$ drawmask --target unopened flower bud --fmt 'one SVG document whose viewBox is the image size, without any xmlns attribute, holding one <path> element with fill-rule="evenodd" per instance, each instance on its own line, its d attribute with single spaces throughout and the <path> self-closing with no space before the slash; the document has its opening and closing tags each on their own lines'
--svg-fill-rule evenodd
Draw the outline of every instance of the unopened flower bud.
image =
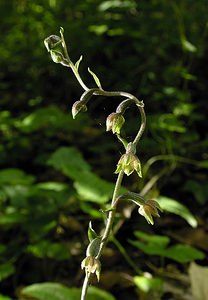
<svg viewBox="0 0 208 300">
<path fill-rule="evenodd" d="M 81 269 L 85 269 L 85 271 L 87 274 L 94 273 L 96 274 L 98 282 L 100 278 L 101 266 L 101 265 L 100 261 L 93 256 L 88 256 L 82 261 L 81 265 Z"/>
<path fill-rule="evenodd" d="M 86 104 L 85 104 L 81 101 L 77 101 L 73 104 L 72 109 L 72 115 L 74 120 L 76 116 L 79 112 L 85 112 L 87 111 L 87 107 Z"/>
<path fill-rule="evenodd" d="M 121 127 L 122 127 L 125 121 L 125 120 L 122 114 L 120 113 L 114 113 L 116 112 L 112 113 L 107 117 L 106 122 L 106 131 L 108 131 L 112 130 L 113 134 L 120 134 Z"/>
<path fill-rule="evenodd" d="M 126 175 L 128 176 L 134 172 L 135 170 L 140 178 L 141 176 L 142 178 L 141 165 L 140 161 L 136 155 L 131 152 L 126 152 L 128 153 L 123 154 L 120 159 L 117 165 L 117 168 L 115 172 L 116 174 L 123 170 Z"/>
<path fill-rule="evenodd" d="M 62 40 L 61 37 L 60 37 L 56 35 L 52 35 L 50 36 L 44 40 L 44 43 L 46 48 L 48 52 L 61 43 Z"/>
<path fill-rule="evenodd" d="M 63 55 L 60 51 L 55 50 L 51 50 L 50 52 L 52 60 L 56 63 L 61 63 L 65 61 L 65 59 Z"/>
<path fill-rule="evenodd" d="M 142 205 L 141 205 L 138 211 L 142 216 L 144 216 L 148 223 L 152 225 L 154 224 L 153 217 L 160 217 L 158 210 L 162 211 L 162 210 L 160 206 L 157 201 L 153 200 L 148 200 Z"/>
</svg>

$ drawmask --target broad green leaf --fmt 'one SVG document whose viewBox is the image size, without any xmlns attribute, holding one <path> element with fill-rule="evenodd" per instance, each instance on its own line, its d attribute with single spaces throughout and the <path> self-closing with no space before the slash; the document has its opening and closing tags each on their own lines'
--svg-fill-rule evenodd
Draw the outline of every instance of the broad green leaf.
<svg viewBox="0 0 208 300">
<path fill-rule="evenodd" d="M 0 244 L 0 254 L 4 253 L 5 252 L 7 248 L 4 244 Z"/>
<path fill-rule="evenodd" d="M 180 263 L 184 263 L 199 259 L 204 259 L 205 256 L 203 252 L 200 251 L 195 248 L 188 245 L 181 244 L 177 244 L 175 245 L 170 247 L 165 250 L 165 256 L 174 260 Z"/>
<path fill-rule="evenodd" d="M 168 247 L 170 240 L 168 237 L 159 235 L 155 235 L 147 234 L 143 232 L 139 231 L 136 231 L 135 234 L 138 238 L 140 240 L 129 241 L 132 245 L 141 250 L 145 253 L 151 255 L 156 255 L 169 258 L 181 263 L 184 263 L 192 261 L 198 259 L 203 259 L 204 257 L 204 253 L 188 245 L 182 244 L 177 244 L 173 246 Z"/>
<path fill-rule="evenodd" d="M 102 87 L 99 79 L 96 74 L 92 71 L 91 72 L 90 68 L 88 68 L 88 72 L 92 75 L 95 81 L 95 82 L 100 89 L 102 89 Z"/>
<path fill-rule="evenodd" d="M 14 268 L 13 264 L 9 263 L 3 263 L 5 264 L 0 264 L 0 282 L 5 279 L 11 275 L 15 272 L 15 268 Z"/>
<path fill-rule="evenodd" d="M 60 182 L 44 182 L 42 183 L 36 184 L 36 187 L 39 189 L 47 190 L 52 191 L 59 192 L 64 191 L 68 189 L 68 185 Z"/>
<path fill-rule="evenodd" d="M 76 148 L 72 147 L 61 147 L 52 154 L 48 161 L 48 165 L 52 166 L 58 170 L 63 172 L 65 175 L 73 178 L 79 176 L 76 174 L 80 174 L 80 172 L 84 171 L 88 171 L 90 170 L 90 166 L 84 159 L 82 155 Z"/>
<path fill-rule="evenodd" d="M 12 168 L 8 168 L 0 171 L 0 184 L 7 184 L 5 183 L 12 185 L 21 184 L 28 185 L 34 182 L 34 177 L 25 173 L 25 172 L 19 169 Z"/>
<path fill-rule="evenodd" d="M 90 171 L 90 165 L 85 161 L 80 152 L 76 149 L 72 147 L 63 147 L 60 148 L 52 154 L 48 161 L 48 164 L 63 172 L 67 176 L 74 180 L 74 186 L 81 199 L 98 203 L 104 203 L 111 198 L 114 188 L 114 184 L 106 181 L 102 179 L 95 174 Z M 122 192 L 125 192 L 125 189 L 122 189 Z"/>
<path fill-rule="evenodd" d="M 52 105 L 45 108 L 41 108 L 28 115 L 23 119 L 17 123 L 17 127 L 24 131 L 25 132 L 32 132 L 40 129 L 41 128 L 45 129 L 43 130 L 48 130 L 53 131 L 60 128 L 63 130 L 63 128 L 74 128 L 72 124 L 73 122 L 71 115 L 67 114 L 66 114 L 57 107 Z"/>
<path fill-rule="evenodd" d="M 144 241 L 150 244 L 152 244 L 160 246 L 160 248 L 164 248 L 169 244 L 170 240 L 170 238 L 166 236 L 160 235 L 154 235 L 148 234 L 142 231 L 136 231 L 134 232 L 135 236 Z"/>
<path fill-rule="evenodd" d="M 0 295 L 0 300 L 12 300 L 12 298 L 5 296 L 1 294 Z"/>
<path fill-rule="evenodd" d="M 163 282 L 161 278 L 148 278 L 144 276 L 135 276 L 134 278 L 134 282 L 137 287 L 142 291 L 145 293 L 148 293 L 153 290 L 161 290 Z"/>
<path fill-rule="evenodd" d="M 203 160 L 205 161 L 200 161 L 198 164 L 199 166 L 204 168 L 208 168 L 208 160 Z"/>
<path fill-rule="evenodd" d="M 33 254 L 34 256 L 42 258 L 46 257 L 55 259 L 56 260 L 65 260 L 69 258 L 70 256 L 69 250 L 64 244 L 58 243 L 52 243 L 48 241 L 42 241 L 38 243 L 33 245 L 29 245 L 27 248 L 27 251 Z"/>
<path fill-rule="evenodd" d="M 0 218 L 0 225 L 4 225 L 8 226 L 19 223 L 25 222 L 26 218 L 27 217 L 19 212 L 15 212 L 14 210 L 14 212 L 2 214 Z"/>
<path fill-rule="evenodd" d="M 163 210 L 169 212 L 176 214 L 185 219 L 189 224 L 191 226 L 194 228 L 197 227 L 197 220 L 189 210 L 189 209 L 174 199 L 163 196 L 159 196 L 159 197 L 155 199 L 160 205 Z"/>
<path fill-rule="evenodd" d="M 80 62 L 81 62 L 83 58 L 82 54 L 79 59 L 75 64 L 76 69 L 78 70 L 79 68 Z"/>
<path fill-rule="evenodd" d="M 112 295 L 109 293 L 101 289 L 94 287 L 90 287 L 88 293 L 88 295 L 87 300 L 116 300 L 113 295 Z"/>
<path fill-rule="evenodd" d="M 105 203 L 112 197 L 114 186 L 115 185 L 111 183 L 104 180 L 100 178 L 95 174 L 90 172 L 82 172 L 84 173 L 78 175 L 81 176 L 75 180 L 74 186 L 81 198 L 81 199 L 98 203 Z"/>
<path fill-rule="evenodd" d="M 33 284 L 22 289 L 21 294 L 25 296 L 35 297 L 35 299 L 40 300 L 78 300 L 79 298 L 80 293 L 78 289 L 74 288 L 68 288 L 63 285 L 57 283 L 47 282 L 45 283 L 41 283 Z"/>
<path fill-rule="evenodd" d="M 22 295 L 27 296 L 35 297 L 38 300 L 80 300 L 81 290 L 82 289 L 74 288 L 67 288 L 67 287 L 63 285 L 58 283 L 46 282 L 47 283 L 42 283 L 34 284 L 24 288 L 21 292 Z M 115 300 L 115 298 L 109 293 L 100 289 L 93 287 L 89 287 L 88 293 L 87 300 Z"/>
</svg>

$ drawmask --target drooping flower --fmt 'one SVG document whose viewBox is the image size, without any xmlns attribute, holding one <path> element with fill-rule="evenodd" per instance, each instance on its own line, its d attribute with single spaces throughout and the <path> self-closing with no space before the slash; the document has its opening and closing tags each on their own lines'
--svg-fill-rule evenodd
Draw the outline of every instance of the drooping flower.
<svg viewBox="0 0 208 300">
<path fill-rule="evenodd" d="M 145 218 L 149 224 L 153 225 L 154 223 L 153 217 L 160 217 L 158 210 L 161 211 L 163 211 L 162 210 L 158 202 L 154 200 L 148 200 L 142 205 L 141 205 L 138 211 L 139 213 L 140 214 L 145 217 Z"/>
<path fill-rule="evenodd" d="M 108 131 L 112 130 L 113 134 L 120 134 L 121 127 L 122 127 L 125 121 L 125 120 L 122 114 L 120 113 L 119 113 L 114 112 L 112 113 L 107 117 L 106 122 L 106 131 Z"/>
<path fill-rule="evenodd" d="M 140 178 L 141 176 L 142 178 L 141 165 L 140 161 L 136 155 L 131 152 L 126 152 L 128 153 L 123 154 L 120 159 L 117 165 L 117 168 L 115 172 L 116 174 L 123 170 L 126 175 L 128 176 L 134 172 L 135 170 Z"/>
<path fill-rule="evenodd" d="M 82 261 L 81 265 L 81 269 L 85 269 L 85 271 L 87 274 L 94 273 L 96 274 L 98 282 L 100 278 L 101 266 L 101 264 L 99 260 L 92 256 L 88 256 Z"/>
</svg>

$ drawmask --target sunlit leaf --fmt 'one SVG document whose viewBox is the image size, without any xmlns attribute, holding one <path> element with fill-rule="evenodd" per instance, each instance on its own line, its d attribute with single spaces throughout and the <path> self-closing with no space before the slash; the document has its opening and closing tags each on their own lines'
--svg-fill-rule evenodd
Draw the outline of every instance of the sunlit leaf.
<svg viewBox="0 0 208 300">
<path fill-rule="evenodd" d="M 181 42 L 182 42 L 183 49 L 187 51 L 188 52 L 195 53 L 197 51 L 197 47 L 191 43 L 191 42 L 184 38 L 183 38 Z"/>
<path fill-rule="evenodd" d="M 193 214 L 190 212 L 188 208 L 174 199 L 163 196 L 160 196 L 155 199 L 158 202 L 163 210 L 169 212 L 176 214 L 185 219 L 189 224 L 191 226 L 194 228 L 197 227 L 197 221 Z"/>
<path fill-rule="evenodd" d="M 163 282 L 161 278 L 151 278 L 143 276 L 135 276 L 134 278 L 134 282 L 139 289 L 145 293 L 148 293 L 153 290 L 161 290 Z"/>
<path fill-rule="evenodd" d="M 67 288 L 67 287 L 57 283 L 47 282 L 45 283 L 40 283 L 31 285 L 22 289 L 21 294 L 25 296 L 30 296 L 34 297 L 38 300 L 80 300 L 81 290 L 82 289 L 74 288 Z M 88 294 L 87 299 L 90 300 L 115 300 L 115 298 L 109 293 L 100 289 L 94 287 L 90 287 L 88 291 Z"/>
<path fill-rule="evenodd" d="M 70 256 L 69 250 L 64 244 L 58 243 L 53 243 L 44 240 L 34 245 L 30 245 L 27 247 L 27 251 L 33 254 L 34 256 L 42 258 L 46 257 L 55 259 L 56 260 L 65 260 L 69 258 Z"/>
<path fill-rule="evenodd" d="M 205 257 L 204 253 L 200 251 L 195 248 L 188 245 L 182 244 L 177 244 L 175 245 L 170 247 L 165 250 L 165 256 L 174 260 L 181 263 L 184 263 L 199 259 L 199 260 L 204 258 Z"/>
<path fill-rule="evenodd" d="M 104 203 L 109 200 L 112 195 L 114 187 L 114 184 L 103 179 L 99 177 L 94 173 L 91 172 L 89 164 L 85 161 L 80 152 L 76 149 L 72 147 L 64 147 L 60 148 L 52 154 L 48 161 L 48 164 L 63 172 L 67 176 L 74 180 L 74 186 L 81 199 L 99 203 Z M 122 188 L 122 192 L 126 191 Z"/>
<path fill-rule="evenodd" d="M 33 183 L 35 178 L 32 176 L 27 174 L 23 171 L 19 169 L 13 168 L 7 168 L 9 169 L 4 169 L 0 171 L 0 184 L 4 184 L 6 183 L 11 185 L 22 184 L 27 185 Z"/>
<path fill-rule="evenodd" d="M 129 241 L 132 245 L 141 250 L 145 253 L 149 255 L 157 255 L 162 257 L 166 257 L 181 263 L 185 263 L 198 259 L 202 259 L 205 257 L 204 253 L 191 246 L 183 244 L 178 244 L 168 247 L 170 240 L 167 236 L 147 234 L 143 232 L 139 231 L 135 231 L 135 234 L 138 238 L 138 240 L 131 240 Z"/>
</svg>

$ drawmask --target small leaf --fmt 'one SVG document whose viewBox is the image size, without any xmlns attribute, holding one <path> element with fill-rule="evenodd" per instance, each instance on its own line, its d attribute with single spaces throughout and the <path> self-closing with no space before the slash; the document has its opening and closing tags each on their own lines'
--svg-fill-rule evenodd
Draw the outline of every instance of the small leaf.
<svg viewBox="0 0 208 300">
<path fill-rule="evenodd" d="M 203 252 L 200 251 L 195 248 L 188 245 L 182 244 L 177 244 L 175 245 L 170 247 L 166 249 L 164 255 L 169 258 L 174 260 L 180 263 L 185 263 L 190 262 L 197 259 L 204 259 L 205 256 Z"/>
<path fill-rule="evenodd" d="M 189 52 L 193 53 L 197 51 L 197 47 L 187 40 L 188 39 L 183 38 L 181 42 L 182 42 L 182 45 L 183 49 L 187 51 L 188 52 Z"/>
<path fill-rule="evenodd" d="M 151 292 L 153 290 L 162 290 L 162 283 L 163 283 L 162 279 L 158 278 L 151 278 L 143 276 L 135 276 L 134 279 L 134 281 L 137 287 L 142 291 L 147 294 Z"/>
<path fill-rule="evenodd" d="M 159 196 L 159 197 L 155 199 L 159 204 L 164 211 L 167 211 L 178 215 L 186 220 L 189 224 L 191 226 L 194 228 L 197 227 L 197 220 L 189 210 L 189 209 L 174 199 L 163 196 Z"/>
<path fill-rule="evenodd" d="M 92 223 L 90 220 L 88 230 L 88 238 L 90 242 L 94 239 L 98 237 L 95 231 L 92 227 Z"/>
<path fill-rule="evenodd" d="M 88 68 L 88 72 L 92 75 L 95 81 L 95 82 L 100 89 L 102 89 L 102 87 L 99 79 L 95 73 L 90 70 L 90 68 Z"/>
<path fill-rule="evenodd" d="M 82 62 L 83 56 L 81 55 L 79 59 L 75 64 L 75 66 L 77 70 L 78 71 L 81 60 Z"/>
<path fill-rule="evenodd" d="M 11 275 L 15 272 L 15 270 L 14 266 L 10 263 L 3 263 L 5 264 L 0 264 L 0 282 L 5 279 Z"/>
</svg>

